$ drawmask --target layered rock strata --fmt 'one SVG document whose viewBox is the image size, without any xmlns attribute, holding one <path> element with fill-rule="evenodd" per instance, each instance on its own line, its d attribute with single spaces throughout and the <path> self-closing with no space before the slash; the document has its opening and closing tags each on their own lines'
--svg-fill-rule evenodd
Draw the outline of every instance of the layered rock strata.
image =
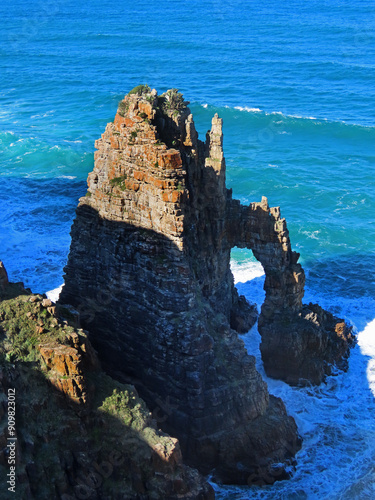
<svg viewBox="0 0 375 500">
<path fill-rule="evenodd" d="M 242 206 L 238 200 L 231 200 L 227 205 L 227 236 L 232 247 L 250 248 L 257 260 L 261 262 L 265 272 L 265 280 L 264 287 L 266 294 L 265 300 L 262 306 L 258 326 L 262 339 L 260 347 L 265 370 L 268 376 L 281 379 L 292 385 L 320 384 L 325 376 L 331 373 L 334 365 L 346 369 L 349 349 L 354 343 L 351 327 L 316 304 L 303 305 L 302 300 L 304 295 L 305 275 L 303 269 L 298 261 L 300 255 L 292 250 L 285 219 L 281 218 L 279 207 L 269 208 L 267 198 L 263 197 L 261 203 L 252 203 L 248 206 Z"/>
<path fill-rule="evenodd" d="M 139 397 L 134 387 L 114 381 L 101 370 L 98 359 L 85 332 L 71 325 L 72 313 L 65 308 L 58 307 L 45 297 L 33 294 L 19 286 L 17 295 L 12 284 L 5 281 L 0 294 L 0 477 L 4 486 L 3 498 L 36 499 L 40 500 L 111 499 L 208 500 L 214 499 L 214 492 L 197 471 L 184 465 L 178 440 L 169 436 L 157 429 L 155 420 L 143 401 Z M 15 435 L 11 429 L 10 410 L 14 413 L 14 405 L 8 406 L 9 401 L 15 402 Z M 15 489 L 8 492 L 11 466 L 15 467 L 14 477 Z M 9 443 L 13 443 L 15 459 L 10 453 Z"/>
<path fill-rule="evenodd" d="M 268 339 L 275 335 L 273 328 L 283 311 L 301 317 L 304 275 L 296 253 L 292 252 L 285 221 L 277 208 L 269 208 L 266 199 L 246 207 L 234 200 L 225 183 L 225 162 L 223 152 L 222 120 L 215 114 L 204 144 L 199 140 L 190 111 L 180 94 L 174 88 L 161 96 L 143 85 L 133 90 L 121 103 L 114 121 L 108 124 L 102 138 L 96 142 L 95 166 L 88 178 L 88 193 L 80 201 L 72 230 L 72 241 L 61 302 L 72 304 L 80 310 L 83 324 L 90 329 L 92 340 L 106 368 L 119 379 L 131 379 L 154 412 L 163 414 L 162 427 L 179 438 L 185 458 L 205 472 L 213 470 L 222 481 L 236 483 L 269 482 L 288 476 L 285 469 L 300 446 L 295 421 L 287 415 L 282 401 L 269 395 L 266 385 L 256 370 L 254 356 L 249 356 L 234 329 L 244 332 L 255 322 L 254 308 L 237 294 L 229 264 L 231 247 L 235 246 L 251 248 L 266 270 L 266 301 L 262 308 L 261 319 L 265 365 L 270 372 Z M 310 354 L 302 341 L 288 347 L 308 358 Z M 284 358 L 285 374 L 289 372 L 288 355 Z M 314 355 L 319 360 L 321 352 L 315 350 Z M 279 354 L 272 352 L 279 365 Z M 338 354 L 334 349 L 332 362 Z"/>
</svg>

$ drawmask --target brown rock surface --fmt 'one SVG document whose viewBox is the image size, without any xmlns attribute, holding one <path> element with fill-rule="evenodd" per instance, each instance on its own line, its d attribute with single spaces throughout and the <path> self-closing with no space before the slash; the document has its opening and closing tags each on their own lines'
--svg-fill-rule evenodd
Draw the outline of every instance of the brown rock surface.
<svg viewBox="0 0 375 500">
<path fill-rule="evenodd" d="M 205 472 L 213 469 L 224 482 L 272 482 L 272 466 L 275 462 L 288 464 L 300 445 L 294 420 L 288 416 L 281 401 L 271 396 L 255 367 L 255 359 L 247 354 L 243 344 L 231 327 L 243 331 L 254 322 L 254 310 L 237 294 L 229 264 L 231 247 L 249 247 L 266 271 L 266 300 L 261 314 L 262 351 L 268 373 L 274 357 L 281 367 L 279 345 L 269 340 L 281 335 L 274 328 L 287 312 L 293 318 L 290 329 L 299 340 L 285 336 L 288 346 L 282 353 L 284 370 L 277 374 L 283 378 L 289 371 L 288 348 L 306 358 L 310 356 L 312 346 L 306 344 L 303 331 L 295 328 L 302 313 L 302 297 L 305 277 L 296 253 L 292 252 L 287 228 L 278 208 L 269 208 L 266 200 L 243 207 L 225 186 L 225 162 L 223 152 L 222 120 L 215 114 L 204 144 L 198 138 L 192 116 L 180 94 L 173 89 L 159 97 L 155 91 L 141 90 L 131 93 L 121 102 L 114 123 L 108 124 L 102 138 L 96 142 L 95 168 L 88 176 L 88 195 L 80 200 L 72 230 L 72 243 L 60 302 L 72 304 L 81 312 L 83 324 L 91 330 L 91 338 L 106 368 L 120 378 L 132 380 L 153 411 L 159 411 L 165 401 L 161 422 L 164 429 L 179 438 L 185 458 Z M 336 348 L 332 335 L 330 363 L 341 357 L 346 349 Z M 306 375 L 297 371 L 290 379 L 294 383 Z M 312 352 L 319 363 L 322 354 L 319 350 Z M 277 477 L 285 477 L 287 473 L 281 471 Z"/>
<path fill-rule="evenodd" d="M 99 363 L 93 350 L 86 338 L 75 333 L 70 333 L 65 340 L 65 344 L 59 344 L 55 342 L 50 342 L 39 345 L 39 350 L 41 357 L 45 364 L 47 371 L 50 383 L 67 396 L 71 400 L 77 403 L 87 403 L 87 393 L 86 382 L 84 376 L 84 370 L 85 366 L 91 369 L 99 368 Z"/>
</svg>

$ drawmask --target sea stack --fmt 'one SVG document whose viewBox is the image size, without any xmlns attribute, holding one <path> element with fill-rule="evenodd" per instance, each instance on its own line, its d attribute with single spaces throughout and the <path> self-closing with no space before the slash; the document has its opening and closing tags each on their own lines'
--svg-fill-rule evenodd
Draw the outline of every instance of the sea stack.
<svg viewBox="0 0 375 500">
<path fill-rule="evenodd" d="M 259 322 L 262 338 L 262 354 L 267 372 L 291 383 L 320 382 L 330 369 L 328 364 L 340 361 L 348 352 L 350 333 L 344 322 L 333 317 L 316 306 L 302 306 L 304 273 L 298 261 L 299 255 L 292 251 L 285 221 L 277 208 L 269 208 L 266 200 L 243 207 L 226 187 L 223 148 L 222 120 L 215 114 L 205 142 L 200 141 L 187 103 L 175 88 L 160 95 L 146 86 L 138 86 L 121 101 L 114 122 L 108 124 L 102 138 L 96 142 L 95 168 L 88 176 L 88 194 L 80 200 L 72 230 L 72 242 L 60 301 L 76 307 L 104 366 L 112 375 L 123 381 L 132 381 L 163 429 L 179 439 L 184 459 L 204 473 L 214 471 L 216 477 L 227 483 L 269 483 L 288 476 L 288 468 L 301 445 L 294 420 L 288 415 L 281 400 L 269 395 L 266 384 L 256 370 L 254 357 L 248 355 L 236 330 L 243 333 L 253 325 L 256 318 L 255 308 L 236 292 L 230 267 L 230 251 L 234 246 L 250 248 L 266 271 L 266 296 Z"/>
</svg>

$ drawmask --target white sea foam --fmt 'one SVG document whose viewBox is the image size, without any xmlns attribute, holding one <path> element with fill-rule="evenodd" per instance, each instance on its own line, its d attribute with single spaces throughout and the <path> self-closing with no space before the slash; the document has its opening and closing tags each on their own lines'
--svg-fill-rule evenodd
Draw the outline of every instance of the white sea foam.
<svg viewBox="0 0 375 500">
<path fill-rule="evenodd" d="M 202 104 L 203 109 L 204 108 L 208 108 L 208 104 L 206 103 L 204 104 Z"/>
<path fill-rule="evenodd" d="M 68 179 L 72 180 L 77 178 L 77 176 L 61 175 L 56 178 L 61 178 Z"/>
<path fill-rule="evenodd" d="M 294 115 L 287 115 L 288 117 L 293 118 L 303 119 L 312 120 L 317 120 L 317 118 L 312 116 L 308 116 Z"/>
<path fill-rule="evenodd" d="M 244 107 L 240 106 L 235 106 L 235 108 L 234 109 L 242 111 L 251 112 L 262 112 L 262 110 L 258 108 L 254 108 L 245 106 Z"/>
<path fill-rule="evenodd" d="M 55 110 L 50 110 L 45 113 L 32 115 L 30 118 L 33 119 L 37 118 L 41 118 L 48 117 L 54 114 L 55 112 Z"/>
<path fill-rule="evenodd" d="M 368 383 L 371 390 L 375 397 L 375 319 L 369 322 L 363 331 L 359 333 L 358 338 L 358 344 L 360 348 L 361 354 L 369 357 L 366 371 Z"/>
<path fill-rule="evenodd" d="M 54 302 L 58 302 L 57 301 L 64 285 L 62 284 L 61 286 L 55 289 L 46 292 L 47 297 Z"/>
<path fill-rule="evenodd" d="M 287 114 L 280 111 L 274 111 L 272 112 L 265 112 L 265 113 L 267 116 L 272 115 L 277 115 L 282 116 L 285 118 L 294 118 L 302 120 L 317 120 L 319 119 L 313 116 L 306 116 L 290 114 Z M 325 121 L 329 121 L 327 119 L 323 118 L 319 120 Z"/>
<path fill-rule="evenodd" d="M 308 238 L 318 240 L 320 239 L 320 236 L 321 230 L 317 230 L 315 231 L 302 231 L 300 232 L 308 237 Z"/>
<path fill-rule="evenodd" d="M 295 388 L 281 381 L 268 378 L 265 374 L 259 347 L 261 339 L 256 326 L 247 334 L 242 336 L 249 353 L 255 356 L 258 370 L 267 383 L 270 393 L 282 398 L 289 414 L 294 417 L 303 440 L 302 450 L 297 454 L 297 469 L 290 481 L 283 481 L 263 488 L 253 487 L 248 489 L 233 487 L 218 487 L 214 485 L 218 500 L 242 500 L 327 499 L 338 498 L 342 500 L 365 499 L 372 500 L 375 496 L 375 472 L 374 468 L 375 454 L 375 300 L 369 297 L 342 297 L 318 295 L 307 287 L 305 295 L 305 302 L 319 302 L 324 308 L 333 310 L 342 317 L 353 324 L 358 333 L 358 345 L 352 349 L 349 360 L 349 368 L 346 373 L 336 370 L 336 375 L 328 377 L 326 382 L 317 387 Z M 231 263 L 239 291 L 260 306 L 264 299 L 263 282 L 261 277 L 252 272 L 254 262 L 237 263 Z M 255 276 L 251 281 L 243 282 L 251 276 Z"/>
<path fill-rule="evenodd" d="M 356 123 L 351 123 L 344 120 L 340 120 L 328 119 L 324 117 L 319 118 L 315 116 L 293 114 L 289 114 L 281 111 L 266 111 L 259 108 L 246 106 L 236 106 L 232 107 L 227 105 L 223 106 L 228 109 L 233 109 L 246 112 L 253 113 L 261 113 L 266 116 L 279 116 L 285 119 L 290 119 L 315 121 L 319 124 L 326 123 L 336 125 L 341 125 L 359 127 L 369 129 L 374 129 L 374 125 L 368 125 Z M 281 133 L 287 133 L 285 132 L 278 132 Z"/>
<path fill-rule="evenodd" d="M 246 261 L 239 263 L 234 260 L 231 260 L 231 268 L 234 278 L 235 283 L 245 283 L 250 281 L 255 278 L 260 277 L 264 275 L 264 270 L 260 262 L 251 260 Z"/>
</svg>

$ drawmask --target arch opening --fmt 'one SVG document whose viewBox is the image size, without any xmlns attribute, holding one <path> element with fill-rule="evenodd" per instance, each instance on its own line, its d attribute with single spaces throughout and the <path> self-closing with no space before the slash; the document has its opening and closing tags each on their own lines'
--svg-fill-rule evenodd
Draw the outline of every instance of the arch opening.
<svg viewBox="0 0 375 500">
<path fill-rule="evenodd" d="M 231 256 L 230 263 L 231 269 L 234 279 L 234 285 L 238 295 L 240 303 L 244 300 L 240 297 L 244 297 L 253 310 L 253 314 L 257 316 L 260 315 L 261 307 L 265 299 L 264 283 L 265 279 L 265 272 L 263 266 L 255 257 L 252 250 L 235 247 L 231 251 Z M 234 328 L 240 333 L 245 333 L 247 330 L 242 329 Z M 256 318 L 253 319 L 253 325 L 256 321 Z"/>
</svg>

